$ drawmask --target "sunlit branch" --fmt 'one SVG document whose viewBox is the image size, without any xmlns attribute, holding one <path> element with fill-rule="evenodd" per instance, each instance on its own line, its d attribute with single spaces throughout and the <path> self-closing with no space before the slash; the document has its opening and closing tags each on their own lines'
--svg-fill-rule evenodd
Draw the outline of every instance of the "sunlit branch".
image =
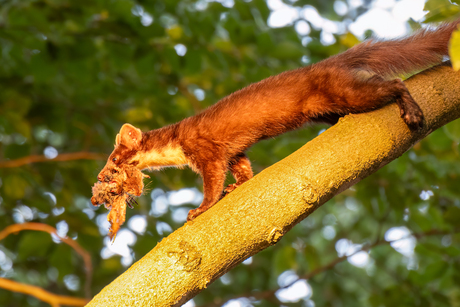
<svg viewBox="0 0 460 307">
<path fill-rule="evenodd" d="M 227 299 L 226 301 L 222 300 L 216 300 L 211 304 L 203 305 L 203 307 L 209 307 L 220 306 L 226 302 L 231 300 L 240 298 L 263 299 L 267 299 L 273 297 L 277 291 L 291 287 L 293 285 L 300 280 L 308 280 L 324 272 L 334 268 L 338 264 L 346 260 L 350 257 L 362 251 L 369 252 L 372 248 L 383 245 L 389 245 L 396 242 L 408 239 L 412 237 L 419 239 L 425 237 L 436 235 L 444 235 L 456 233 L 460 233 L 460 228 L 453 231 L 442 231 L 437 229 L 433 229 L 425 232 L 417 233 L 413 233 L 398 239 L 390 241 L 388 241 L 381 239 L 377 241 L 372 244 L 365 245 L 364 244 L 362 248 L 355 251 L 352 254 L 338 257 L 327 264 L 300 276 L 296 279 L 285 286 L 270 290 L 258 292 L 250 292 Z"/>
<path fill-rule="evenodd" d="M 18 167 L 27 164 L 35 163 L 40 162 L 47 162 L 79 160 L 84 160 L 82 159 L 91 160 L 103 160 L 107 159 L 107 154 L 100 153 L 84 152 L 76 152 L 72 153 L 67 153 L 59 154 L 56 158 L 50 159 L 43 155 L 32 155 L 13 160 L 5 161 L 0 161 L 0 168 L 7 168 Z"/>
<path fill-rule="evenodd" d="M 9 235 L 16 233 L 20 231 L 27 230 L 43 231 L 55 236 L 65 243 L 71 247 L 82 257 L 85 264 L 86 279 L 85 284 L 85 296 L 90 299 L 91 295 L 91 284 L 93 268 L 92 267 L 91 257 L 89 253 L 84 249 L 74 240 L 68 237 L 62 237 L 57 234 L 57 230 L 53 227 L 46 224 L 40 223 L 24 223 L 22 224 L 14 224 L 7 227 L 0 232 L 0 240 L 2 240 Z"/>
<path fill-rule="evenodd" d="M 88 299 L 78 298 L 66 296 L 57 295 L 49 292 L 39 287 L 20 283 L 4 278 L 0 278 L 0 288 L 2 288 L 10 291 L 17 292 L 33 296 L 42 301 L 48 303 L 53 307 L 57 307 L 61 305 L 72 306 L 83 306 L 89 301 Z"/>
</svg>

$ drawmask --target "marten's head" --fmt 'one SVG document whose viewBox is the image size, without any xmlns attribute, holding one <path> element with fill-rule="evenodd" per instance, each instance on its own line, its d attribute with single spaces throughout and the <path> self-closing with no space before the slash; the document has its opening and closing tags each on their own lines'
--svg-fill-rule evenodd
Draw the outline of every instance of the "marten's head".
<svg viewBox="0 0 460 307">
<path fill-rule="evenodd" d="M 106 164 L 97 177 L 98 180 L 102 182 L 108 182 L 112 181 L 114 177 L 117 177 L 119 173 L 123 171 L 125 167 L 129 166 L 132 167 L 137 165 L 138 161 L 132 161 L 132 159 L 140 149 L 142 138 L 142 134 L 141 130 L 129 124 L 124 124 L 116 138 L 115 148 L 109 157 Z"/>
</svg>

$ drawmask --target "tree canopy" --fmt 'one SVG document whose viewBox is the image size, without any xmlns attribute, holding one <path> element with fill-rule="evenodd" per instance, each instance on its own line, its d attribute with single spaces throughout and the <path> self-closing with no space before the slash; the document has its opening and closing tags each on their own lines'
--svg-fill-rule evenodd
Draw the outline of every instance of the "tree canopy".
<svg viewBox="0 0 460 307">
<path fill-rule="evenodd" d="M 171 169 L 149 174 L 148 193 L 138 199 L 139 205 L 127 212 L 127 220 L 113 247 L 107 238 L 106 209 L 93 207 L 89 202 L 91 187 L 113 146 L 116 134 L 123 123 L 128 122 L 145 130 L 157 128 L 194 114 L 228 94 L 251 83 L 286 70 L 313 63 L 351 47 L 361 39 L 348 31 L 348 25 L 372 7 L 372 1 L 362 1 L 357 5 L 340 1 L 285 1 L 286 5 L 301 13 L 291 25 L 275 28 L 268 23 L 275 1 L 181 1 L 171 0 L 144 2 L 127 1 L 26 1 L 2 1 L 0 11 L 0 228 L 12 232 L 0 241 L 0 277 L 41 288 L 51 293 L 78 298 L 92 297 L 185 221 L 187 211 L 200 203 L 201 179 L 191 171 Z M 269 306 L 287 305 L 292 306 L 378 306 L 382 305 L 449 306 L 460 304 L 460 254 L 458 221 L 460 217 L 460 170 L 459 157 L 460 123 L 456 121 L 434 132 L 397 160 L 333 199 L 290 231 L 280 242 L 238 266 L 196 297 L 193 304 L 200 306 L 220 306 L 230 298 L 247 297 L 233 303 Z M 258 144 L 248 152 L 256 173 L 288 155 L 326 128 L 322 125 L 296 131 Z M 428 22 L 441 21 L 460 12 L 459 6 L 430 0 L 425 5 Z M 1 289 L 0 306 L 49 306 L 38 298 Z M 297 285 L 305 296 L 288 303 L 279 289 L 300 277 L 304 280 Z M 383 238 L 390 240 L 402 238 L 399 243 L 371 245 Z M 122 256 L 112 255 L 118 240 L 126 243 L 118 249 Z M 51 231 L 46 225 L 55 227 L 60 238 L 43 232 Z M 259 293 L 258 301 L 249 301 L 253 289 Z M 19 224 L 41 231 L 21 231 Z M 310 14 L 321 16 L 323 28 Z M 373 247 L 359 254 L 363 244 Z M 410 25 L 415 29 L 420 26 L 411 20 Z M 325 24 L 335 25 L 327 31 Z M 145 228 L 135 227 L 146 222 Z"/>
</svg>

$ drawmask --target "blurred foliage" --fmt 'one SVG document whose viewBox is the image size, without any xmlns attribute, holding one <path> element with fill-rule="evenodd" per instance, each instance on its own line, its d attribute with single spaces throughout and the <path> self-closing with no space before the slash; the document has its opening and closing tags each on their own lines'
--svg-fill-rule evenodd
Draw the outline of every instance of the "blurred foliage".
<svg viewBox="0 0 460 307">
<path fill-rule="evenodd" d="M 457 71 L 460 70 L 460 26 L 459 29 L 454 32 L 450 43 L 450 47 L 449 52 L 453 68 L 457 70 Z"/>
<path fill-rule="evenodd" d="M 145 130 L 157 128 L 194 114 L 228 94 L 251 83 L 286 70 L 315 62 L 349 48 L 359 41 L 345 30 L 334 34 L 334 43 L 323 45 L 321 30 L 305 19 L 283 28 L 270 28 L 267 23 L 271 10 L 264 0 L 207 1 L 175 0 L 142 1 L 118 0 L 71 1 L 35 0 L 9 1 L 0 1 L 0 159 L 6 161 L 37 154 L 52 156 L 58 153 L 87 151 L 110 154 L 117 131 L 127 121 Z M 415 234 L 437 229 L 445 235 L 418 237 L 412 255 L 404 255 L 386 243 L 371 249 L 368 264 L 362 269 L 346 261 L 337 264 L 308 280 L 313 296 L 285 306 L 424 306 L 460 306 L 460 235 L 456 233 L 460 216 L 460 170 L 459 157 L 460 123 L 456 121 L 433 133 L 400 158 L 335 198 L 297 226 L 276 245 L 253 257 L 252 261 L 238 266 L 196 297 L 194 301 L 200 307 L 254 291 L 277 290 L 277 276 L 289 269 L 300 276 L 329 264 L 338 258 L 336 243 L 343 237 L 356 244 L 372 243 L 382 238 L 389 228 L 403 226 Z M 91 295 L 95 294 L 126 269 L 118 256 L 107 257 L 106 225 L 100 226 L 105 217 L 105 209 L 92 208 L 89 202 L 90 189 L 105 161 L 78 160 L 63 162 L 45 162 L 0 169 L 0 229 L 15 223 L 34 221 L 52 225 L 76 240 L 91 254 L 94 268 Z M 0 276 L 41 287 L 53 293 L 83 297 L 85 278 L 83 262 L 70 247 L 57 243 L 44 233 L 22 232 L 0 241 Z M 169 169 L 152 174 L 148 187 L 156 193 L 140 197 L 138 206 L 128 212 L 127 221 L 135 215 L 145 217 L 148 223 L 144 234 L 133 233 L 128 253 L 137 261 L 168 233 L 182 225 L 174 216 L 195 206 L 169 207 L 164 214 L 151 214 L 152 198 L 165 197 L 157 188 L 170 191 L 186 187 L 202 187 L 199 177 L 190 170 Z M 288 155 L 318 134 L 326 126 L 316 126 L 256 144 L 249 152 L 256 173 Z M 335 7 L 347 4 L 341 1 L 285 0 L 286 4 L 301 8 L 311 5 L 322 17 L 346 26 L 369 8 L 370 0 L 339 15 Z M 441 21 L 459 12 L 459 7 L 444 0 L 427 0 L 428 21 Z M 0 306 L 47 306 L 34 298 L 1 290 Z M 256 306 L 279 306 L 274 296 L 251 303 Z M 310 31 L 307 35 L 299 35 L 294 28 L 301 21 L 309 23 Z"/>
</svg>

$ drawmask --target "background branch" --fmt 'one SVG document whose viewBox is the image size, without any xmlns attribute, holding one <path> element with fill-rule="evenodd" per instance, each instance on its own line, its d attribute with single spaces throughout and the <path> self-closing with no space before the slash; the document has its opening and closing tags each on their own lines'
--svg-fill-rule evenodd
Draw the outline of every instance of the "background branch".
<svg viewBox="0 0 460 307">
<path fill-rule="evenodd" d="M 90 254 L 75 241 L 68 237 L 62 237 L 57 234 L 57 230 L 53 227 L 46 224 L 38 223 L 25 223 L 21 224 L 14 224 L 7 227 L 0 232 L 0 241 L 9 235 L 17 233 L 24 230 L 28 230 L 41 231 L 46 232 L 57 237 L 64 243 L 68 245 L 74 249 L 83 259 L 85 265 L 85 269 L 86 279 L 84 288 L 85 290 L 85 296 L 90 299 L 91 295 L 91 287 L 92 275 L 93 269 Z"/>
<path fill-rule="evenodd" d="M 56 158 L 50 159 L 43 155 L 32 155 L 17 159 L 13 160 L 5 161 L 0 161 L 0 168 L 10 168 L 22 166 L 26 164 L 41 162 L 61 161 L 82 160 L 82 159 L 89 160 L 103 160 L 107 159 L 108 155 L 103 153 L 81 152 L 75 152 L 73 153 L 67 153 L 59 154 Z"/>
<path fill-rule="evenodd" d="M 443 235 L 459 233 L 460 229 L 456 229 L 453 231 L 444 231 L 436 229 L 433 229 L 425 232 L 413 233 L 398 239 L 389 241 L 381 239 L 371 244 L 363 245 L 361 249 L 359 249 L 348 255 L 340 256 L 326 264 L 298 277 L 298 278 L 286 285 L 272 290 L 256 292 L 252 291 L 223 300 L 217 300 L 211 304 L 202 305 L 205 307 L 218 307 L 231 300 L 242 298 L 251 298 L 255 300 L 264 299 L 275 296 L 275 294 L 278 290 L 289 288 L 297 282 L 301 280 L 308 280 L 313 278 L 317 275 L 334 268 L 338 264 L 346 260 L 350 257 L 362 251 L 370 252 L 375 247 L 383 245 L 390 245 L 396 242 L 408 239 L 412 237 L 419 239 L 430 236 Z"/>
<path fill-rule="evenodd" d="M 7 290 L 21 293 L 33 296 L 40 300 L 49 303 L 52 307 L 57 307 L 61 305 L 74 306 L 85 306 L 89 299 L 78 298 L 66 296 L 57 295 L 49 292 L 39 287 L 16 282 L 5 278 L 0 278 L 0 287 Z"/>
</svg>

